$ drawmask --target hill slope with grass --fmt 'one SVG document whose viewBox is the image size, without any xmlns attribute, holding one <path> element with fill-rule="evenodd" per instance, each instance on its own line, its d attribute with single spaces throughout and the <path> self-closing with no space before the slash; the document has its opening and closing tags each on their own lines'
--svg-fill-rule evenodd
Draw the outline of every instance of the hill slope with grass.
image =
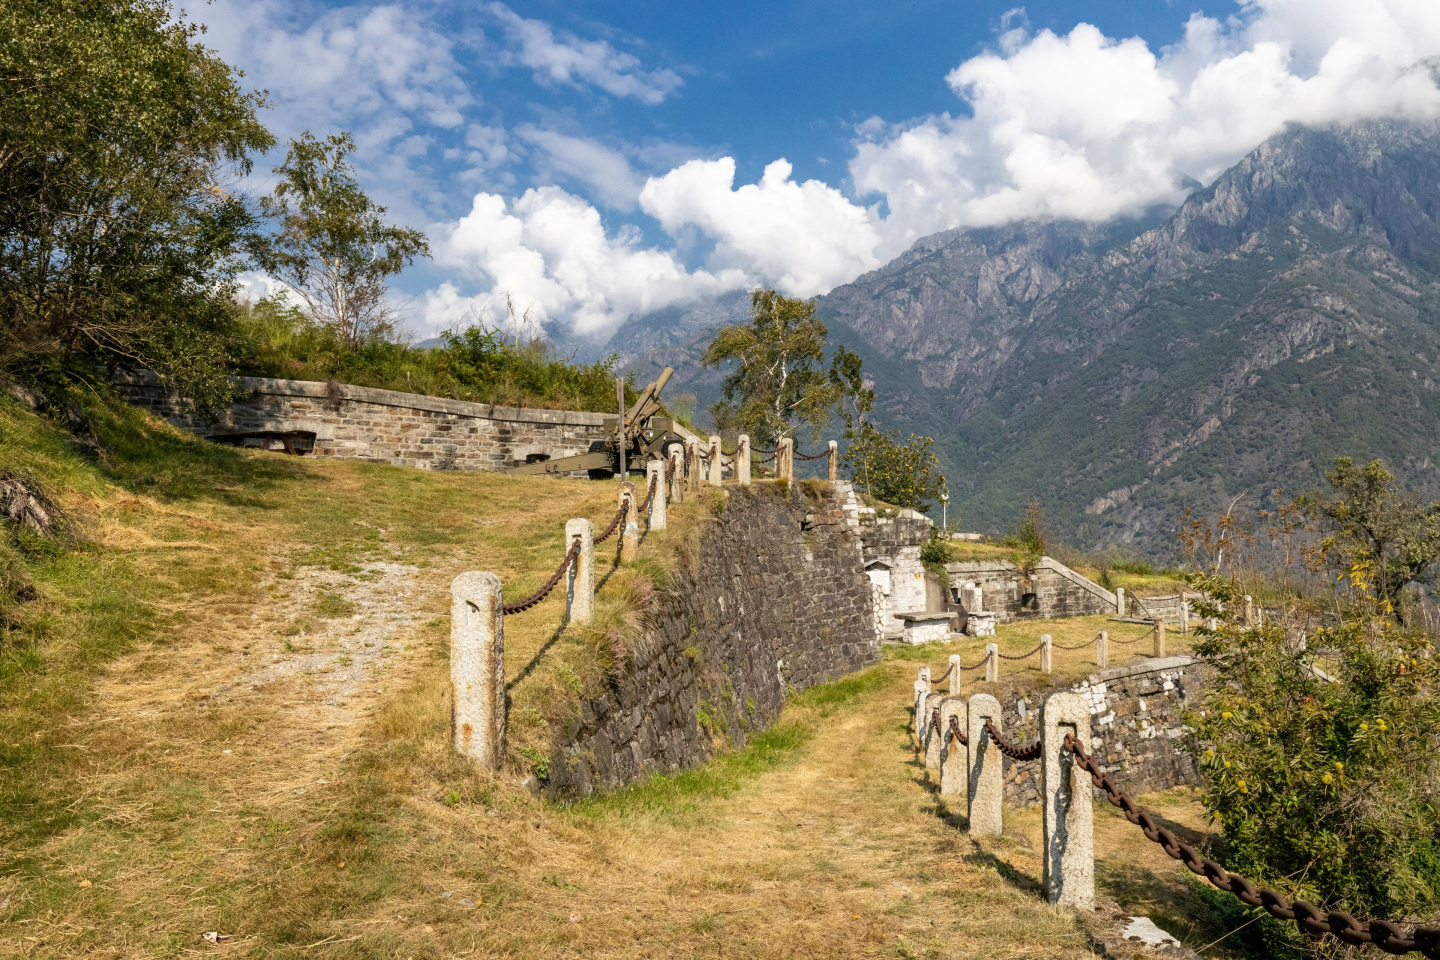
<svg viewBox="0 0 1440 960">
<path fill-rule="evenodd" d="M 610 516 L 617 492 L 613 483 L 411 471 L 384 465 L 308 460 L 208 445 L 130 409 L 83 401 L 99 457 L 87 458 L 61 425 L 0 399 L 0 458 L 55 506 L 65 537 L 21 532 L 5 520 L 5 569 L 24 589 L 10 594 L 0 652 L 0 954 L 55 958 L 91 954 L 172 958 L 215 949 L 253 957 L 654 957 L 682 950 L 701 956 L 1091 956 L 1092 927 L 1046 906 L 1038 893 L 1038 817 L 1021 811 L 1004 838 L 976 843 L 960 830 L 964 808 L 941 800 L 912 758 L 907 711 L 914 664 L 898 659 L 792 698 L 774 727 L 706 766 L 564 808 L 534 795 L 531 748 L 605 666 L 595 641 L 639 622 L 647 586 L 665 577 L 661 539 L 645 541 L 638 565 L 616 568 L 602 555 L 597 631 L 559 631 L 559 597 L 506 621 L 512 723 L 509 766 L 501 776 L 476 771 L 448 745 L 448 583 L 463 569 L 495 569 L 515 597 L 541 584 L 562 554 L 565 518 Z M 1181 871 L 1121 820 L 1100 813 L 1102 891 L 1131 911 L 1146 911 L 1197 945 L 1225 932 Z M 1199 827 L 1199 805 L 1183 795 L 1159 801 L 1172 822 Z M 676 537 L 704 520 L 676 511 Z"/>
</svg>

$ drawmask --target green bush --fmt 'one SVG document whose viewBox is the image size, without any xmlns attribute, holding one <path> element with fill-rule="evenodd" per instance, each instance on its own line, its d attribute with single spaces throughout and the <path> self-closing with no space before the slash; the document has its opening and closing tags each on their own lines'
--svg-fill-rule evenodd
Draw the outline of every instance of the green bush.
<svg viewBox="0 0 1440 960">
<path fill-rule="evenodd" d="M 240 307 L 243 343 L 236 361 L 236 372 L 257 376 L 341 382 L 354 385 L 503 405 L 614 412 L 616 355 L 591 364 L 572 364 L 556 356 L 549 345 L 535 341 L 527 344 L 507 343 L 498 331 L 473 327 L 459 334 L 444 333 L 440 347 L 421 348 L 384 339 L 373 339 L 351 347 L 332 328 L 310 321 L 302 312 L 279 301 L 263 300 L 256 304 Z M 627 404 L 636 400 L 632 374 L 626 378 Z"/>
<path fill-rule="evenodd" d="M 1308 637 L 1278 624 L 1247 628 L 1231 619 L 1201 636 L 1195 651 L 1215 670 L 1216 680 L 1207 687 L 1203 711 L 1189 717 L 1206 779 L 1204 803 L 1224 828 L 1227 868 L 1327 909 L 1339 908 L 1367 918 L 1402 919 L 1433 916 L 1440 907 L 1440 700 L 1440 660 L 1429 636 L 1400 629 L 1383 614 L 1383 601 L 1353 608 L 1336 626 L 1310 630 Z M 1232 611 L 1241 606 L 1234 584 L 1216 578 L 1199 584 Z M 1297 948 L 1308 948 L 1305 939 L 1289 924 Z M 1206 603 L 1201 616 L 1223 615 Z"/>
</svg>

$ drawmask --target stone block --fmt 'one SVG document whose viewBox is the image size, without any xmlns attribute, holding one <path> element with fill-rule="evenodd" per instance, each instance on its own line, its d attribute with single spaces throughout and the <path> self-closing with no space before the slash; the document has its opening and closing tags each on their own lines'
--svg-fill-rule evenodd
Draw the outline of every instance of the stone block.
<svg viewBox="0 0 1440 960">
<path fill-rule="evenodd" d="M 1093 810 L 1090 778 L 1074 762 L 1074 754 L 1062 747 L 1067 732 L 1083 742 L 1089 739 L 1090 711 L 1083 697 L 1073 692 L 1060 692 L 1049 695 L 1041 706 L 1043 837 L 1043 859 L 1042 882 L 1049 902 L 1089 911 L 1094 905 Z"/>
<path fill-rule="evenodd" d="M 498 770 L 503 760 L 506 717 L 502 587 L 498 575 L 488 572 L 466 572 L 452 580 L 451 679 L 451 725 L 452 743 L 456 750 L 488 769 Z"/>
<path fill-rule="evenodd" d="M 986 732 L 986 720 L 992 720 L 997 728 L 1003 729 L 1001 708 L 998 699 L 987 694 L 978 694 L 971 697 L 967 703 L 968 773 L 968 817 L 970 833 L 975 836 L 999 836 L 1002 832 L 1002 809 L 1004 788 L 1003 773 L 1003 757 Z"/>
</svg>

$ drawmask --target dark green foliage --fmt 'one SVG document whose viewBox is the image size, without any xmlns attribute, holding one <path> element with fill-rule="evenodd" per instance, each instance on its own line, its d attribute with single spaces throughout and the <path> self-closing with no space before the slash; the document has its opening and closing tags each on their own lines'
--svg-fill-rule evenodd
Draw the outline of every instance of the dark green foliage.
<svg viewBox="0 0 1440 960">
<path fill-rule="evenodd" d="M 1353 581 L 1363 569 L 1363 577 L 1372 585 L 1385 610 L 1405 622 L 1407 587 L 1414 583 L 1430 584 L 1430 569 L 1440 557 L 1440 501 L 1426 504 L 1415 498 L 1401 498 L 1393 486 L 1394 477 L 1378 459 L 1358 469 L 1349 457 L 1340 457 L 1326 479 L 1334 492 L 1331 496 L 1312 495 L 1299 501 L 1311 521 L 1319 523 L 1322 539 L 1316 557 L 1329 569 L 1344 571 Z"/>
<path fill-rule="evenodd" d="M 343 343 L 352 347 L 387 338 L 394 331 L 386 281 L 419 257 L 429 257 L 428 245 L 421 231 L 387 224 L 383 218 L 386 208 L 375 205 L 361 189 L 346 158 L 355 148 L 349 133 L 333 135 L 321 142 L 308 132 L 291 143 L 284 163 L 273 171 L 281 177 L 272 196 L 261 198 L 261 211 L 275 222 L 275 232 L 253 237 L 249 248 L 262 269 L 285 284 L 303 301 L 309 318 L 330 328 Z"/>
<path fill-rule="evenodd" d="M 1299 632 L 1276 625 L 1247 629 L 1230 617 L 1214 632 L 1203 632 L 1195 651 L 1217 672 L 1218 681 L 1207 685 L 1203 711 L 1190 717 L 1206 777 L 1205 803 L 1224 829 L 1227 868 L 1326 908 L 1337 906 L 1362 916 L 1392 919 L 1433 915 L 1440 905 L 1440 757 L 1434 740 L 1440 725 L 1440 659 L 1428 637 L 1397 629 L 1374 600 L 1356 605 L 1337 626 L 1311 630 L 1303 643 Z M 1212 578 L 1201 585 L 1232 611 L 1242 606 L 1231 582 Z M 1224 615 L 1207 604 L 1203 616 Z M 1333 683 L 1317 675 L 1315 666 L 1334 678 Z"/>
<path fill-rule="evenodd" d="M 901 444 L 898 434 L 879 430 L 873 423 L 865 422 L 856 430 L 846 432 L 847 445 L 842 458 L 852 478 L 864 491 L 868 498 L 895 506 L 927 511 L 946 489 L 946 483 L 933 450 L 934 438 L 911 435 L 907 442 Z"/>
<path fill-rule="evenodd" d="M 799 428 L 810 426 L 813 440 L 849 394 L 853 384 L 843 376 L 848 372 L 847 360 L 838 356 L 829 375 L 819 365 L 824 359 L 827 328 L 815 315 L 815 302 L 786 297 L 762 288 L 752 294 L 752 318 L 749 325 L 722 327 L 708 347 L 700 363 L 708 368 L 734 363 L 723 384 L 722 399 L 711 410 L 718 428 L 748 433 L 754 445 L 768 448 L 781 438 L 794 437 Z M 853 364 L 856 380 L 859 372 L 858 357 Z"/>
<path fill-rule="evenodd" d="M 248 156 L 274 142 L 255 117 L 262 97 L 241 90 L 236 73 L 197 42 L 197 27 L 179 18 L 166 0 L 11 0 L 0 7 L 0 333 L 0 372 L 36 382 L 102 378 L 101 362 L 149 366 L 203 406 L 212 406 L 229 396 L 223 373 L 229 345 L 231 278 L 240 264 L 236 253 L 253 220 L 240 199 L 224 188 L 232 174 L 248 171 Z"/>
<path fill-rule="evenodd" d="M 334 380 L 348 384 L 503 405 L 613 412 L 615 408 L 615 356 L 586 366 L 566 363 L 543 343 L 513 345 L 495 331 L 472 327 L 459 334 L 445 334 L 441 346 L 425 350 L 385 339 L 370 339 L 352 347 L 333 327 L 311 321 L 298 310 L 269 300 L 241 309 L 242 346 L 236 371 L 249 375 L 310 380 Z M 627 403 L 636 400 L 632 376 L 627 377 Z"/>
</svg>

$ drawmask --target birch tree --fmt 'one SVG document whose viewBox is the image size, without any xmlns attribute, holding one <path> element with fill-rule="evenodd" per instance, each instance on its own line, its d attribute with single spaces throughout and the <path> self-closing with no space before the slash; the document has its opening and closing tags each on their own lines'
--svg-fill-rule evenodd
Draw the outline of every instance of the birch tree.
<svg viewBox="0 0 1440 960">
<path fill-rule="evenodd" d="M 387 224 L 383 218 L 386 208 L 374 204 L 360 187 L 346 158 L 356 148 L 348 132 L 329 136 L 322 142 L 308 132 L 291 142 L 285 162 L 274 170 L 281 178 L 272 195 L 261 199 L 261 211 L 276 222 L 276 231 L 255 241 L 251 252 L 260 267 L 298 296 L 311 319 L 334 330 L 338 337 L 351 348 L 388 335 L 393 328 L 393 313 L 388 297 L 388 280 L 419 256 L 429 256 L 428 244 L 421 231 Z"/>
<path fill-rule="evenodd" d="M 701 364 L 710 369 L 732 362 L 736 364 L 723 381 L 722 399 L 711 408 L 718 427 L 747 432 L 757 446 L 769 446 L 809 426 L 813 442 L 847 395 L 847 381 L 823 369 L 827 328 L 815 314 L 815 301 L 786 297 L 766 288 L 752 293 L 750 324 L 724 327 L 708 346 Z"/>
</svg>

